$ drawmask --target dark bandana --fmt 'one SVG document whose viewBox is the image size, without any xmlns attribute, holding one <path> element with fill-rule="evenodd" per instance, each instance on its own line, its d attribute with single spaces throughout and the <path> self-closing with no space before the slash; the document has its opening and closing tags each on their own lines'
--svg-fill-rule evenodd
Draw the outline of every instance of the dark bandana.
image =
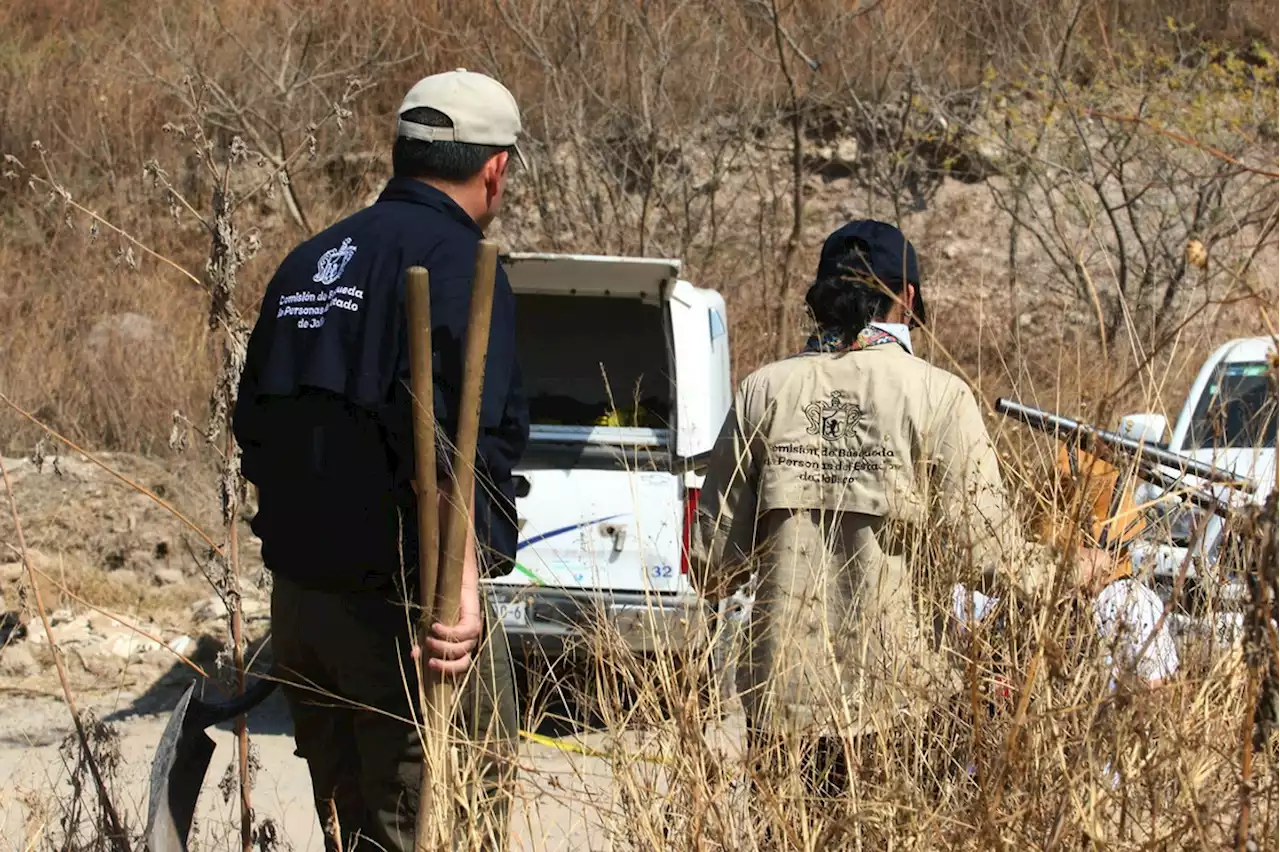
<svg viewBox="0 0 1280 852">
<path fill-rule="evenodd" d="M 880 345 L 895 344 L 907 349 L 895 336 L 881 329 L 867 326 L 851 339 L 843 332 L 826 331 L 810 336 L 804 349 L 804 353 L 837 353 L 849 351 L 857 351 Z"/>
</svg>

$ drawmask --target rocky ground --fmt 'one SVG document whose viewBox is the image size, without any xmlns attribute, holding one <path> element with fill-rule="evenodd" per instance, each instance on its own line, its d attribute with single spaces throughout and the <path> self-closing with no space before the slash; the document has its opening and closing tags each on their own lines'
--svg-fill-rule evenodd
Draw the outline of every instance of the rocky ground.
<svg viewBox="0 0 1280 852">
<path fill-rule="evenodd" d="M 5 459 L 36 585 L 21 560 L 8 499 L 0 498 L 1 595 L 0 656 L 0 849 L 79 848 L 62 840 L 76 801 L 91 804 L 77 775 L 71 720 L 55 665 L 51 637 L 62 651 L 73 697 L 88 718 L 109 723 L 109 729 L 97 729 L 115 800 L 133 830 L 145 825 L 150 766 L 170 713 L 198 666 L 212 674 L 225 662 L 226 606 L 210 585 L 207 547 L 192 527 L 137 489 L 141 485 L 219 541 L 215 490 L 195 465 L 166 467 L 129 455 L 65 456 L 57 459 Z M 609 748 L 619 738 L 545 719 L 526 726 L 557 738 L 558 745 L 523 740 L 519 800 L 512 828 L 514 849 L 608 849 L 615 795 L 608 761 L 574 751 Z M 254 803 L 257 821 L 273 824 L 280 849 L 315 852 L 323 848 L 305 764 L 295 756 L 287 709 L 277 692 L 250 715 L 255 771 Z M 237 848 L 238 803 L 226 778 L 236 763 L 234 737 L 229 725 L 209 731 L 218 746 L 208 772 L 192 838 L 198 849 Z M 243 532 L 245 628 L 253 650 L 268 627 L 268 592 L 262 585 L 256 542 L 246 528 Z M 36 611 L 36 588 L 49 616 L 49 632 Z"/>
<path fill-rule="evenodd" d="M 213 488 L 195 465 L 166 468 L 137 456 L 66 456 L 6 460 L 30 569 L 23 565 L 8 499 L 0 524 L 0 598 L 6 616 L 0 640 L 0 675 L 9 691 L 47 692 L 56 682 L 49 632 L 62 650 L 72 686 L 75 690 L 127 689 L 188 671 L 184 659 L 206 668 L 216 663 L 227 633 L 227 607 L 210 580 L 216 570 L 204 537 L 221 544 Z M 263 574 L 252 535 L 242 525 L 245 629 L 250 637 L 261 633 L 267 621 L 267 591 L 258 584 Z M 41 601 L 48 617 L 48 630 L 37 609 Z"/>
</svg>

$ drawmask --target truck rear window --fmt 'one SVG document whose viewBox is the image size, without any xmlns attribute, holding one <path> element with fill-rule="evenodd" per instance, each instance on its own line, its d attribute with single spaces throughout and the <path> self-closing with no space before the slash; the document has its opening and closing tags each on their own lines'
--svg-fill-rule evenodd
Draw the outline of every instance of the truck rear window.
<svg viewBox="0 0 1280 852">
<path fill-rule="evenodd" d="M 1186 449 L 1215 449 L 1259 447 L 1276 448 L 1277 415 L 1276 402 L 1269 385 L 1268 366 L 1264 361 L 1224 364 L 1215 373 L 1197 403 L 1188 436 Z"/>
<path fill-rule="evenodd" d="M 633 298 L 568 295 L 516 294 L 517 345 L 524 384 L 529 401 L 531 422 L 536 425 L 597 426 L 637 426 L 664 430 L 670 424 L 671 386 L 663 308 Z"/>
</svg>

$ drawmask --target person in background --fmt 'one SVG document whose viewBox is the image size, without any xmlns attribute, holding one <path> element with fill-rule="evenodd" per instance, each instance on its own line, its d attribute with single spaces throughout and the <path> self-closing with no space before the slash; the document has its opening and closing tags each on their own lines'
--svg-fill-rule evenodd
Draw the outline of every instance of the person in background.
<svg viewBox="0 0 1280 852">
<path fill-rule="evenodd" d="M 896 730 L 905 712 L 924 720 L 953 696 L 952 671 L 935 648 L 933 618 L 919 603 L 938 554 L 969 567 L 983 589 L 1032 598 L 1048 587 L 1056 560 L 1024 539 L 1002 482 L 996 455 L 974 393 L 960 378 L 913 355 L 910 328 L 926 321 L 915 248 L 896 227 L 879 221 L 859 219 L 828 236 L 806 302 L 815 330 L 800 354 L 763 366 L 743 379 L 712 453 L 698 508 L 694 583 L 713 600 L 727 596 L 752 572 L 758 584 L 738 679 L 752 749 L 766 761 L 786 760 L 798 748 L 810 796 L 835 797 L 849 784 L 848 721 L 854 738 Z M 1105 553 L 1084 550 L 1068 567 L 1067 585 L 1088 588 L 1110 568 Z M 862 761 L 869 768 L 883 762 L 871 750 Z"/>
<path fill-rule="evenodd" d="M 471 738 L 483 783 L 464 822 L 492 848 L 505 848 L 517 721 L 512 666 L 501 624 L 481 601 L 479 577 L 510 572 L 516 549 L 513 469 L 522 455 L 530 427 L 515 349 L 514 296 L 501 265 L 497 274 L 481 405 L 475 495 L 449 495 L 446 464 L 458 424 L 464 346 L 477 244 L 500 208 L 522 123 L 511 92 L 490 77 L 460 69 L 423 78 L 407 94 L 399 110 L 391 178 L 376 202 L 303 242 L 284 259 L 269 284 L 248 347 L 234 420 L 246 477 L 258 487 L 259 509 L 252 523 L 272 578 L 272 649 L 292 715 L 298 754 L 307 760 L 328 852 L 366 848 L 405 852 L 413 849 L 422 757 L 420 733 L 407 721 L 417 717 L 416 659 L 424 652 L 431 667 L 447 676 L 463 677 L 460 724 Z M 464 572 L 461 620 L 454 628 L 436 624 L 425 649 L 416 649 L 417 528 L 404 272 L 417 264 L 429 270 L 434 400 L 441 460 L 441 522 L 449 499 L 469 499 L 475 533 Z"/>
</svg>

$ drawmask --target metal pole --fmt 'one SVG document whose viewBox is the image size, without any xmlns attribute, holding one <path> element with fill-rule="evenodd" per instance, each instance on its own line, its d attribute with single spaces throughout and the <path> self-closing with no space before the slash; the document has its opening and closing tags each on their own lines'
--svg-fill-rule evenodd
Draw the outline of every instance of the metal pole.
<svg viewBox="0 0 1280 852">
<path fill-rule="evenodd" d="M 1092 438 L 1096 441 L 1137 454 L 1149 462 L 1165 465 L 1213 482 L 1223 483 L 1235 487 L 1251 489 L 1252 484 L 1231 472 L 1195 460 L 1188 457 L 1058 415 L 1001 398 L 995 401 L 996 411 L 1019 420 L 1030 426 L 1062 437 L 1073 435 Z"/>
</svg>

